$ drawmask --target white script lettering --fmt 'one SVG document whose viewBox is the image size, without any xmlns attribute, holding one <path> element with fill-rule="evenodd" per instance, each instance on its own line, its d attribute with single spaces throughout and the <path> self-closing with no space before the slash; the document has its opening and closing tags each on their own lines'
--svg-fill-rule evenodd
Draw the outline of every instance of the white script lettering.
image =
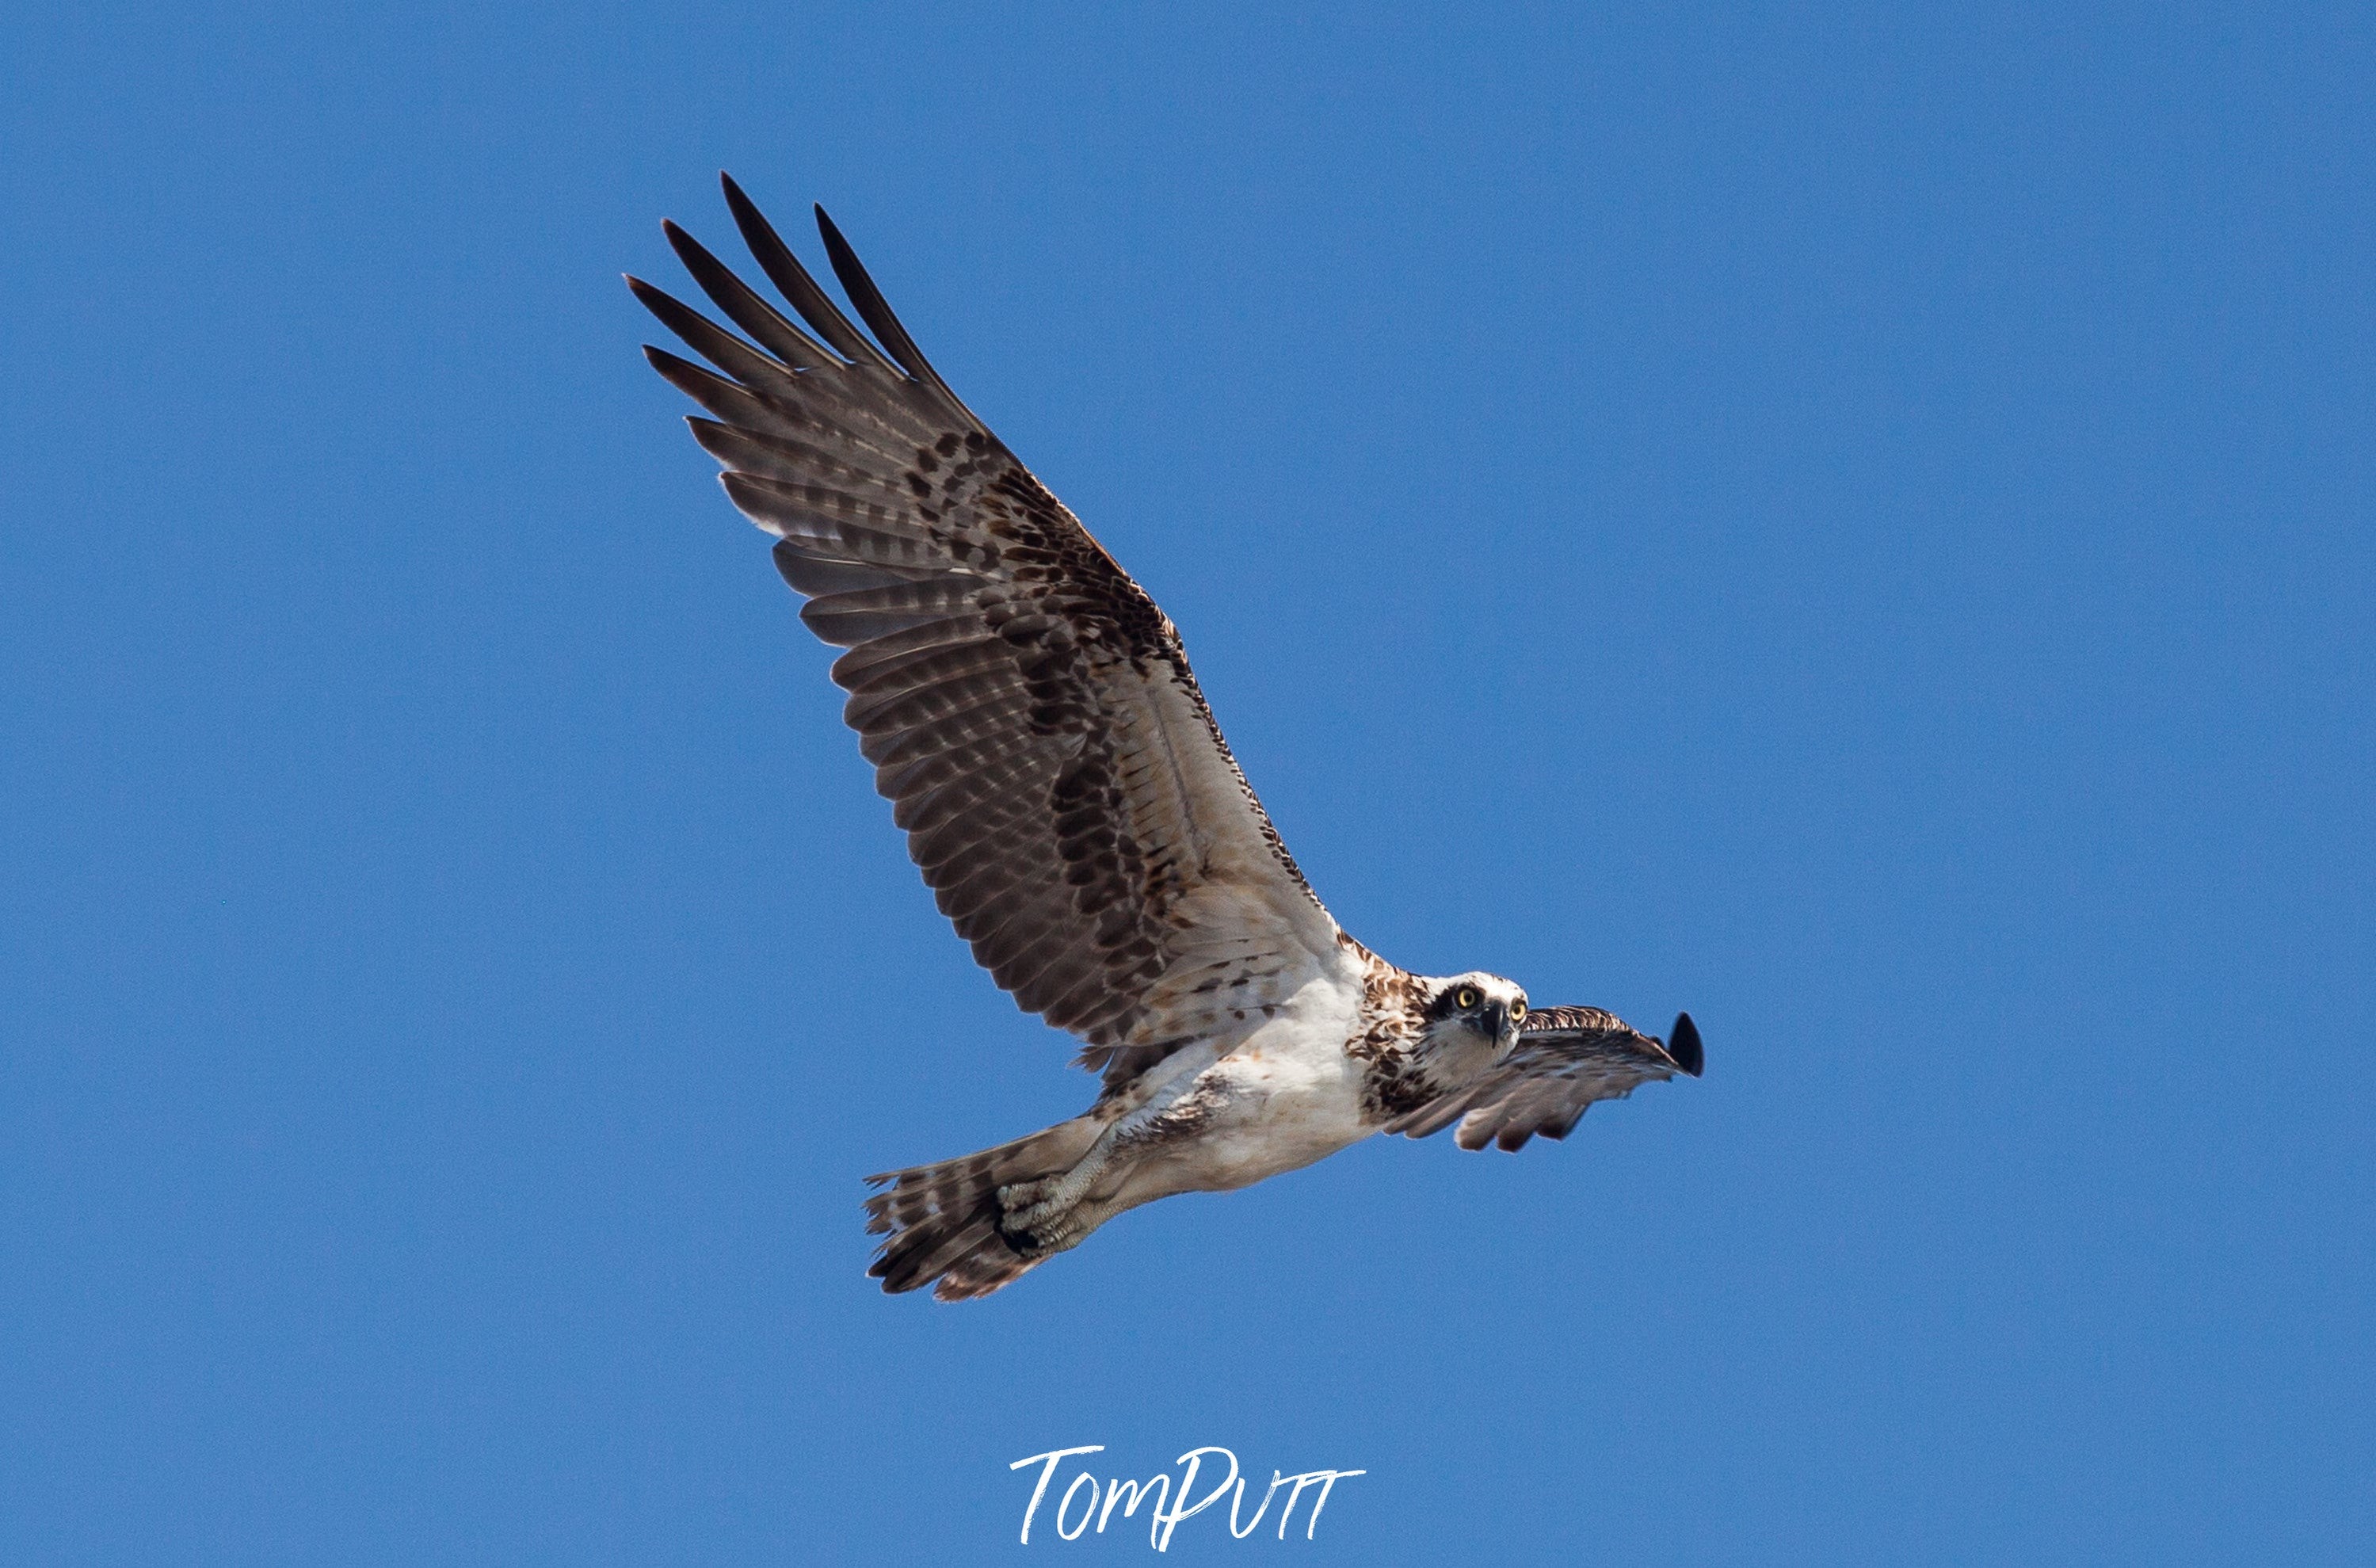
<svg viewBox="0 0 2376 1568">
<path fill-rule="evenodd" d="M 1276 1470 L 1252 1518 L 1241 1526 L 1240 1517 L 1246 1488 L 1236 1454 L 1224 1446 L 1207 1445 L 1192 1449 L 1174 1461 L 1181 1474 L 1158 1473 L 1143 1481 L 1116 1478 L 1106 1481 L 1101 1507 L 1099 1479 L 1085 1468 L 1069 1479 L 1053 1512 L 1059 1539 L 1074 1541 L 1088 1532 L 1093 1517 L 1098 1534 L 1104 1534 L 1118 1506 L 1124 1519 L 1133 1519 L 1142 1501 L 1149 1503 L 1149 1546 L 1158 1552 L 1167 1552 L 1179 1525 L 1229 1499 L 1228 1530 L 1234 1539 L 1246 1539 L 1261 1526 L 1275 1492 L 1283 1485 L 1290 1490 L 1277 1525 L 1277 1539 L 1285 1540 L 1291 1515 L 1308 1489 L 1316 1489 L 1306 1520 L 1306 1540 L 1315 1539 L 1317 1522 L 1337 1481 L 1367 1474 L 1366 1469 L 1316 1469 L 1290 1475 Z M 1021 1543 L 1028 1546 L 1033 1521 L 1064 1460 L 1106 1451 L 1103 1444 L 1051 1450 L 1012 1462 L 1010 1470 L 1040 1467 L 1022 1520 Z M 1227 1470 L 1204 1495 L 1192 1501 L 1194 1490 L 1208 1461 Z M 1076 1523 L 1071 1519 L 1076 1492 L 1087 1492 Z"/>
</svg>

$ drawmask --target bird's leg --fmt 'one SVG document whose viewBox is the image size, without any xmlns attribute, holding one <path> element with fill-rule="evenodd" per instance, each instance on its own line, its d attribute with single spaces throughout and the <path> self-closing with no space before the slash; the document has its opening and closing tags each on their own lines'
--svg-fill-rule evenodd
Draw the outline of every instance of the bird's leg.
<svg viewBox="0 0 2376 1568">
<path fill-rule="evenodd" d="M 1076 1204 L 1050 1225 L 1034 1232 L 1034 1250 L 1046 1254 L 1072 1249 L 1120 1209 L 1112 1201 L 1089 1201 Z"/>
<path fill-rule="evenodd" d="M 999 1229 L 1010 1241 L 1026 1242 L 1035 1251 L 1061 1251 L 1073 1245 L 1115 1211 L 1110 1204 L 1082 1204 L 1083 1197 L 1118 1158 L 1191 1128 L 1197 1119 L 1177 1103 L 1180 1094 L 1175 1091 L 1121 1118 L 1104 1131 L 1077 1164 L 1057 1176 L 1006 1184 L 997 1189 L 1002 1213 Z"/>
<path fill-rule="evenodd" d="M 1146 1124 L 1160 1108 L 1146 1107 L 1122 1118 L 1105 1130 L 1079 1162 L 1061 1175 L 1007 1184 L 997 1190 L 1004 1215 L 1002 1229 L 1034 1233 L 1050 1219 L 1076 1206 L 1090 1185 L 1110 1167 L 1116 1148 L 1127 1133 Z"/>
</svg>

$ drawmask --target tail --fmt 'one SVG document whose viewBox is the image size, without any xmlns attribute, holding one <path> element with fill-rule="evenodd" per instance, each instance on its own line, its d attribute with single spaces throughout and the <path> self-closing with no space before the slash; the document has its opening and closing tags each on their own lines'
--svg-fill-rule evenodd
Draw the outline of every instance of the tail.
<svg viewBox="0 0 2376 1568">
<path fill-rule="evenodd" d="M 869 1233 L 886 1236 L 867 1273 L 893 1294 L 938 1282 L 933 1296 L 945 1302 L 990 1295 L 1034 1267 L 1041 1256 L 1018 1250 L 1001 1230 L 1000 1187 L 1067 1172 L 1086 1155 L 1106 1125 L 1106 1119 L 1087 1114 L 1016 1140 L 949 1161 L 868 1177 L 868 1184 L 884 1189 L 865 1199 Z"/>
</svg>

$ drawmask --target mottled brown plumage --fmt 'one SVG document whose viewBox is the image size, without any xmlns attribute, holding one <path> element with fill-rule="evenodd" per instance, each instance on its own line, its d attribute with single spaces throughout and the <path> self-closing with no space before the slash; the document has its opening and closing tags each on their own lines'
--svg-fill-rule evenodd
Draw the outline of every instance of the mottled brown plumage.
<svg viewBox="0 0 2376 1568">
<path fill-rule="evenodd" d="M 1238 1186 L 1318 1158 L 1382 1127 L 1420 1135 L 1460 1118 L 1463 1146 L 1563 1135 L 1590 1099 L 1613 1097 L 1688 1065 L 1604 1014 L 1565 1009 L 1530 1018 L 1514 984 L 1482 973 L 1439 980 L 1408 974 L 1345 937 L 1310 888 L 1229 751 L 1170 622 L 1070 513 L 956 398 L 921 354 L 830 220 L 816 214 L 830 261 L 867 331 L 847 318 L 730 179 L 727 201 L 756 262 L 792 308 L 788 316 L 672 223 L 664 232 L 689 273 L 740 336 L 639 279 L 636 295 L 709 366 L 647 348 L 652 365 L 707 411 L 689 422 L 738 509 L 777 538 L 774 559 L 816 636 L 847 650 L 832 667 L 850 724 L 942 911 L 1017 1004 L 1083 1040 L 1082 1063 L 1103 1074 L 1103 1092 L 1084 1116 L 966 1158 L 876 1176 L 868 1229 L 886 1238 L 872 1271 L 893 1291 L 936 1282 L 943 1300 L 989 1293 L 1122 1209 L 1172 1192 Z"/>
</svg>

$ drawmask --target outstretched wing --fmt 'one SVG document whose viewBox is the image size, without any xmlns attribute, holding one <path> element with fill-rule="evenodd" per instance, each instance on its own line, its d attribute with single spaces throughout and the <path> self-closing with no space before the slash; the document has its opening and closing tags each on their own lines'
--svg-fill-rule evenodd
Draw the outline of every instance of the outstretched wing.
<svg viewBox="0 0 2376 1568">
<path fill-rule="evenodd" d="M 816 214 L 830 263 L 873 340 L 850 324 L 730 178 L 725 196 L 754 258 L 807 327 L 803 330 L 672 223 L 664 230 L 686 268 L 742 338 L 639 279 L 628 279 L 639 300 L 716 371 L 647 347 L 652 365 L 713 416 L 688 421 L 738 508 L 778 540 L 773 555 L 785 579 L 809 599 L 802 617 L 823 640 L 849 649 L 832 667 L 850 723 L 942 910 L 1018 1005 L 1087 1041 L 1081 1061 L 1122 1082 L 1182 1043 L 1266 1015 L 1337 955 L 1336 925 L 1304 881 L 1224 743 L 1170 622 L 1066 509 L 954 395 L 921 353 L 821 208 Z"/>
<path fill-rule="evenodd" d="M 1511 1054 L 1465 1083 L 1386 1124 L 1384 1131 L 1423 1138 L 1459 1120 L 1455 1140 L 1462 1149 L 1479 1150 L 1491 1141 L 1508 1152 L 1520 1148 L 1536 1134 L 1556 1140 L 1564 1137 L 1593 1102 L 1626 1097 L 1642 1082 L 1669 1079 L 1679 1071 L 1697 1077 L 1705 1060 L 1698 1032 L 1688 1014 L 1678 1015 L 1669 1043 L 1641 1035 L 1611 1015 L 1592 1007 L 1560 1006 L 1529 1013 Z"/>
</svg>

